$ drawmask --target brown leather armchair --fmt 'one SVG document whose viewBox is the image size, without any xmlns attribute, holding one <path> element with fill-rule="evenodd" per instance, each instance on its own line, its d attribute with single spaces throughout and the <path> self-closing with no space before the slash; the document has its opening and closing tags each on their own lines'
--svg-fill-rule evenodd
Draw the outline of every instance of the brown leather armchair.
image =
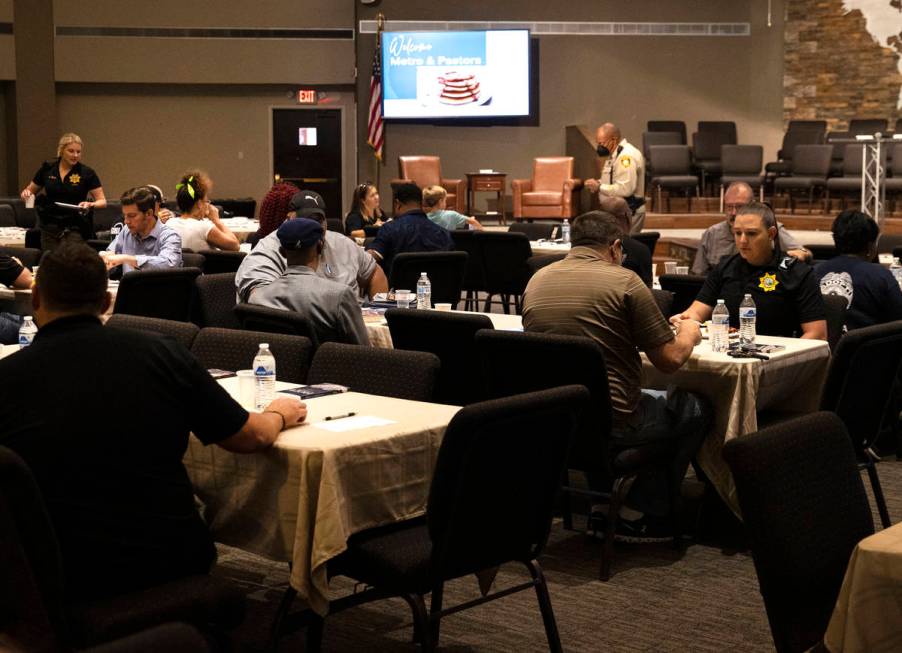
<svg viewBox="0 0 902 653">
<path fill-rule="evenodd" d="M 457 211 L 462 213 L 466 212 L 466 181 L 459 179 L 450 179 L 442 178 L 440 160 L 439 156 L 399 156 L 399 174 L 401 178 L 392 180 L 391 184 L 394 188 L 397 184 L 413 182 L 422 189 L 428 186 L 438 185 L 444 187 L 448 194 L 446 201 L 447 209 Z"/>
<path fill-rule="evenodd" d="M 513 219 L 534 218 L 573 218 L 579 203 L 576 194 L 582 186 L 582 180 L 572 178 L 574 163 L 573 157 L 542 157 L 534 159 L 534 170 L 532 179 L 512 179 L 513 211 Z"/>
</svg>

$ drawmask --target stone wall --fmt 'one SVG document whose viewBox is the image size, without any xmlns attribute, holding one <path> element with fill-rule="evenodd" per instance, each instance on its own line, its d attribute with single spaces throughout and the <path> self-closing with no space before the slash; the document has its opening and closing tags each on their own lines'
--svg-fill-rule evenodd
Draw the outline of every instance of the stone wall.
<svg viewBox="0 0 902 653">
<path fill-rule="evenodd" d="M 902 118 L 902 111 L 899 106 L 902 83 L 899 60 L 902 53 L 902 13 L 897 13 L 899 0 L 859 0 L 852 2 L 837 0 L 786 0 L 784 75 L 784 119 L 826 119 L 830 130 L 844 130 L 852 117 L 888 119 L 892 128 L 897 118 Z M 871 29 L 875 34 L 868 31 L 868 18 L 871 22 Z M 890 35 L 884 39 L 888 27 Z"/>
</svg>

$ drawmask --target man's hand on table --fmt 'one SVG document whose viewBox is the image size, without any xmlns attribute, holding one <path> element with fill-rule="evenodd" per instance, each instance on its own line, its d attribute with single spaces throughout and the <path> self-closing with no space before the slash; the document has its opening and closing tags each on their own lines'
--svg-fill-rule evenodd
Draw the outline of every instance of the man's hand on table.
<svg viewBox="0 0 902 653">
<path fill-rule="evenodd" d="M 699 321 L 689 318 L 680 319 L 674 323 L 672 318 L 671 322 L 677 327 L 676 332 L 677 337 L 684 337 L 690 339 L 693 347 L 699 344 L 702 339 Z"/>
<path fill-rule="evenodd" d="M 278 413 L 284 419 L 284 428 L 289 428 L 297 425 L 301 423 L 306 419 L 307 413 L 306 404 L 294 398 L 288 397 L 280 397 L 275 399 L 266 407 L 265 411 Z"/>
</svg>

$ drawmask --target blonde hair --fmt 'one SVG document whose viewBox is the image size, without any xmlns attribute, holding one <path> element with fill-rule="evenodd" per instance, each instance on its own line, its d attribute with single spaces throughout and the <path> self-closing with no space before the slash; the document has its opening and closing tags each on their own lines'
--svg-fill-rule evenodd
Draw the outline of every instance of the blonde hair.
<svg viewBox="0 0 902 653">
<path fill-rule="evenodd" d="M 83 147 L 83 142 L 80 136 L 74 133 L 64 133 L 61 137 L 58 143 L 57 157 L 62 157 L 65 147 L 73 142 L 78 144 Z"/>
<path fill-rule="evenodd" d="M 447 190 L 440 186 L 435 185 L 426 187 L 423 191 L 423 203 L 426 208 L 434 208 L 439 202 L 447 197 Z"/>
</svg>

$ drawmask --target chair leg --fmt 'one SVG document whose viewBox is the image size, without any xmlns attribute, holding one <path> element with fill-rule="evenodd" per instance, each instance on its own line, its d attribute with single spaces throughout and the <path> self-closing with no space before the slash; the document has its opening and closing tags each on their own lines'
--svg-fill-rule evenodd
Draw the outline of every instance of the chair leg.
<svg viewBox="0 0 902 653">
<path fill-rule="evenodd" d="M 430 634 L 433 646 L 437 647 L 439 642 L 441 613 L 443 600 L 443 583 L 440 583 L 437 587 L 433 588 L 431 595 L 430 612 L 429 616 L 430 626 Z"/>
<path fill-rule="evenodd" d="M 278 609 L 273 621 L 271 628 L 268 650 L 274 653 L 277 651 L 279 639 L 281 635 L 282 624 L 289 611 L 297 593 L 290 585 L 285 591 L 283 595 Z"/>
<path fill-rule="evenodd" d="M 510 313 L 510 296 L 506 294 L 502 294 L 501 297 L 503 311 L 506 315 Z"/>
<path fill-rule="evenodd" d="M 883 528 L 889 528 L 891 523 L 885 499 L 880 482 L 875 461 L 872 459 L 866 463 L 866 467 L 871 484 Z"/>
<path fill-rule="evenodd" d="M 420 641 L 423 653 L 430 653 L 434 650 L 430 632 L 429 619 L 427 613 L 423 596 L 418 594 L 401 595 L 411 608 L 413 617 L 414 627 L 414 637 Z"/>
<path fill-rule="evenodd" d="M 611 497 L 609 504 L 608 517 L 606 524 L 606 530 L 603 543 L 599 577 L 601 581 L 606 581 L 610 579 L 611 573 L 611 565 L 614 553 L 614 535 L 619 517 L 619 512 L 626 477 L 618 477 L 614 482 L 612 486 Z"/>
<path fill-rule="evenodd" d="M 677 473 L 671 472 L 671 485 L 669 493 L 670 507 L 670 516 L 671 526 L 673 533 L 673 547 L 679 551 L 682 547 L 682 530 L 680 520 L 682 503 L 681 496 L 682 478 L 678 477 Z"/>
<path fill-rule="evenodd" d="M 562 648 L 558 630 L 543 570 L 536 559 L 526 563 L 535 583 L 535 589 L 544 625 L 550 653 L 558 653 L 562 652 Z"/>
<path fill-rule="evenodd" d="M 563 525 L 565 530 L 573 530 L 571 493 L 565 489 L 561 493 Z M 570 485 L 569 470 L 565 468 L 563 472 L 561 485 L 565 488 Z"/>
<path fill-rule="evenodd" d="M 487 313 L 490 312 L 492 295 L 491 293 L 487 293 L 483 311 Z"/>
</svg>

